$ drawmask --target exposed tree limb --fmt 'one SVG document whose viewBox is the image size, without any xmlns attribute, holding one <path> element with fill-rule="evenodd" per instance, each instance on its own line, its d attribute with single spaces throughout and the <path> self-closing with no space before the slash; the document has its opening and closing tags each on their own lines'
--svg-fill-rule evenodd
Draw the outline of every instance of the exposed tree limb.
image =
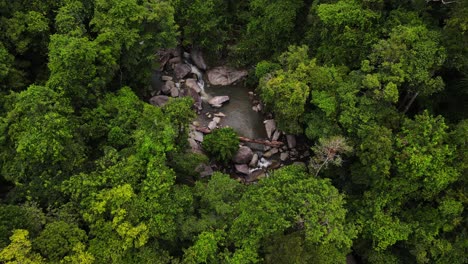
<svg viewBox="0 0 468 264">
<path fill-rule="evenodd" d="M 246 142 L 255 143 L 272 147 L 280 147 L 285 143 L 278 141 L 272 141 L 261 139 L 252 139 L 245 137 L 239 136 L 239 140 L 243 142 Z M 196 127 L 195 129 L 200 132 L 205 133 L 203 134 L 208 134 L 212 132 L 209 128 L 205 127 Z"/>
<path fill-rule="evenodd" d="M 446 4 L 456 3 L 458 1 L 453 0 L 455 1 L 438 0 L 426 0 L 426 3 L 433 2 L 440 2 L 445 5 Z"/>
<path fill-rule="evenodd" d="M 410 107 L 413 103 L 417 96 L 418 96 L 419 92 L 416 92 L 406 106 L 403 112 L 404 115 L 407 111 L 408 111 Z"/>
</svg>

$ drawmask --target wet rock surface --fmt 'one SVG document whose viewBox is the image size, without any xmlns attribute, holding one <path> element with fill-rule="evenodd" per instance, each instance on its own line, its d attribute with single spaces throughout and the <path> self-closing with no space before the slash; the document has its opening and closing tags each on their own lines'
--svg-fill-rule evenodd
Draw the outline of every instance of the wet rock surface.
<svg viewBox="0 0 468 264">
<path fill-rule="evenodd" d="M 233 156 L 233 161 L 238 164 L 245 164 L 249 163 L 252 159 L 254 154 L 253 152 L 250 148 L 245 146 L 241 146 L 234 157 Z"/>
<path fill-rule="evenodd" d="M 211 84 L 214 85 L 218 85 L 223 86 L 230 85 L 242 79 L 248 75 L 248 72 L 244 70 L 236 70 L 232 68 L 224 66 L 220 66 L 212 69 L 207 72 L 208 79 Z"/>
</svg>

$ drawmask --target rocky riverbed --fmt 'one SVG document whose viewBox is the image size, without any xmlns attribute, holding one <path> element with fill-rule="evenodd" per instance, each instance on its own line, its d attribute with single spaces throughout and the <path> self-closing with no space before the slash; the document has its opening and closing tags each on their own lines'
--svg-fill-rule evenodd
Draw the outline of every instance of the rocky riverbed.
<svg viewBox="0 0 468 264">
<path fill-rule="evenodd" d="M 159 51 L 161 70 L 156 72 L 152 79 L 153 89 L 149 102 L 158 107 L 162 106 L 172 97 L 191 96 L 194 101 L 193 109 L 199 114 L 198 118 L 190 125 L 189 140 L 191 151 L 199 153 L 203 153 L 201 146 L 205 134 L 209 133 L 214 129 L 227 126 L 231 127 L 240 135 L 241 143 L 238 152 L 233 159 L 230 168 L 231 176 L 245 183 L 249 183 L 268 176 L 268 172 L 286 164 L 297 163 L 306 164 L 302 162 L 310 155 L 307 147 L 297 144 L 296 135 L 287 135 L 277 129 L 275 119 L 264 119 L 268 114 L 264 113 L 264 109 L 262 104 L 255 93 L 242 85 L 242 80 L 248 75 L 246 70 L 238 70 L 224 66 L 209 68 L 204 61 L 202 54 L 199 50 L 193 50 L 189 53 L 178 49 Z M 201 177 L 210 176 L 216 168 L 214 164 L 203 164 L 199 169 Z"/>
</svg>

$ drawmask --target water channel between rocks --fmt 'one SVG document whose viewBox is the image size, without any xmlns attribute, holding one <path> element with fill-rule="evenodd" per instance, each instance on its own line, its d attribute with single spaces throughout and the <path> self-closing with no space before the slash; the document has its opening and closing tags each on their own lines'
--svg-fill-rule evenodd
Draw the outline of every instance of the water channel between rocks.
<svg viewBox="0 0 468 264">
<path fill-rule="evenodd" d="M 253 139 L 266 138 L 266 131 L 263 122 L 263 118 L 261 114 L 252 110 L 252 104 L 248 92 L 252 90 L 240 84 L 235 85 L 222 86 L 211 86 L 206 85 L 205 92 L 210 96 L 219 96 L 226 95 L 230 97 L 230 101 L 226 103 L 220 108 L 213 108 L 207 103 L 203 101 L 203 109 L 201 114 L 199 115 L 198 120 L 202 125 L 207 126 L 210 120 L 206 117 L 206 113 L 213 113 L 223 112 L 226 116 L 221 119 L 220 126 L 224 127 L 228 126 L 234 129 L 239 135 Z"/>
</svg>

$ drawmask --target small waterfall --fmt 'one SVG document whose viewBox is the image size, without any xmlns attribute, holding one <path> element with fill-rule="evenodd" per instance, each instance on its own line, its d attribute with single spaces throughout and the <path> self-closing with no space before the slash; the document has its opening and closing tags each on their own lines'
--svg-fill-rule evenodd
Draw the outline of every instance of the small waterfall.
<svg viewBox="0 0 468 264">
<path fill-rule="evenodd" d="M 203 75 L 201 71 L 194 65 L 192 64 L 187 60 L 185 60 L 185 63 L 189 65 L 191 68 L 191 72 L 197 76 L 197 83 L 198 85 L 201 89 L 201 96 L 202 100 L 206 102 L 212 98 L 212 96 L 206 93 L 204 87 L 205 89 L 205 84 L 203 79 Z"/>
</svg>

